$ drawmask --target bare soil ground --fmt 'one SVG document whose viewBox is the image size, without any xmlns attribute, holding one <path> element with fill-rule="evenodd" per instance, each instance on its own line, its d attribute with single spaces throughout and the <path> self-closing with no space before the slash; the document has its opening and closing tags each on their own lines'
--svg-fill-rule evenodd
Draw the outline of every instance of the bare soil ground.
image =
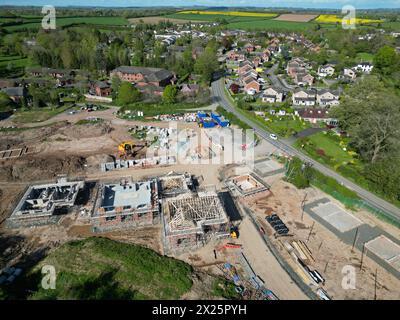
<svg viewBox="0 0 400 320">
<path fill-rule="evenodd" d="M 326 228 L 316 222 L 310 236 L 310 233 L 314 220 L 305 213 L 302 221 L 301 203 L 307 192 L 307 203 L 328 196 L 311 187 L 305 190 L 298 190 L 293 186 L 281 180 L 275 180 L 272 184 L 272 196 L 268 200 L 271 210 L 277 213 L 289 228 L 294 237 L 282 237 L 274 239 L 273 230 L 268 224 L 264 222 L 263 226 L 282 255 L 286 260 L 294 265 L 293 259 L 289 254 L 284 246 L 285 242 L 297 239 L 305 242 L 311 251 L 315 261 L 311 265 L 327 280 L 324 288 L 333 299 L 374 299 L 375 273 L 378 269 L 377 299 L 400 299 L 400 281 L 368 257 L 364 257 L 364 263 L 361 271 L 360 267 L 361 252 L 356 249 L 352 253 L 351 246 L 345 244 Z M 359 211 L 354 214 L 367 223 L 380 226 L 386 231 L 397 237 L 399 236 L 399 230 L 379 220 L 367 212 Z M 342 270 L 347 265 L 354 266 L 356 271 L 356 290 L 346 290 L 342 288 L 342 281 L 343 277 Z M 265 212 L 258 212 L 259 221 L 265 221 Z M 341 206 L 335 199 L 330 200 Z"/>
<path fill-rule="evenodd" d="M 283 14 L 273 20 L 277 20 L 282 21 L 303 22 L 308 22 L 318 17 L 318 15 L 306 14 Z"/>
</svg>

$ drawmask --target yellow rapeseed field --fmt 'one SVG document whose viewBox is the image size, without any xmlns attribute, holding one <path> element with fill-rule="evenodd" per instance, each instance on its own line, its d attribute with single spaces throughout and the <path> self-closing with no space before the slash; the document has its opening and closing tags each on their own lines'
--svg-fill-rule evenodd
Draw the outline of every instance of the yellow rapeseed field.
<svg viewBox="0 0 400 320">
<path fill-rule="evenodd" d="M 314 21 L 321 23 L 342 23 L 342 19 L 344 18 L 339 17 L 336 15 L 321 15 Z M 376 23 L 383 22 L 380 20 L 374 20 L 368 19 L 354 18 L 356 19 L 351 19 L 347 20 L 347 24 L 349 24 L 352 22 L 357 24 L 361 24 Z"/>
<path fill-rule="evenodd" d="M 247 12 L 227 11 L 202 11 L 190 10 L 188 11 L 182 11 L 178 13 L 181 14 L 195 14 L 216 15 L 225 15 L 230 16 L 249 17 L 274 17 L 277 15 L 273 13 L 263 13 Z"/>
</svg>

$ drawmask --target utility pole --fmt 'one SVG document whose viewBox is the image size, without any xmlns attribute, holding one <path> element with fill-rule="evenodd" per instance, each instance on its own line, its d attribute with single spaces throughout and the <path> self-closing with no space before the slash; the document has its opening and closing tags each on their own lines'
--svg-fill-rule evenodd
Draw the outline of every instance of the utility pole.
<svg viewBox="0 0 400 320">
<path fill-rule="evenodd" d="M 329 261 L 328 261 L 325 266 L 324 271 L 325 274 L 329 263 Z"/>
<path fill-rule="evenodd" d="M 307 197 L 308 194 L 306 192 L 305 195 L 302 201 L 301 206 L 302 208 L 301 221 L 303 221 L 304 212 L 304 208 Z"/>
<path fill-rule="evenodd" d="M 353 243 L 351 252 L 354 252 L 354 248 L 358 237 L 359 228 L 357 227 Z"/>
<path fill-rule="evenodd" d="M 362 270 L 363 261 L 365 250 L 365 243 L 364 241 L 363 246 L 360 265 L 360 270 Z"/>
<path fill-rule="evenodd" d="M 308 236 L 307 241 L 308 242 L 310 238 L 312 232 L 315 224 L 315 221 L 314 221 L 310 230 L 310 232 Z"/>
<path fill-rule="evenodd" d="M 375 276 L 375 281 L 374 296 L 374 300 L 377 300 L 377 279 L 378 269 L 376 269 Z"/>
</svg>

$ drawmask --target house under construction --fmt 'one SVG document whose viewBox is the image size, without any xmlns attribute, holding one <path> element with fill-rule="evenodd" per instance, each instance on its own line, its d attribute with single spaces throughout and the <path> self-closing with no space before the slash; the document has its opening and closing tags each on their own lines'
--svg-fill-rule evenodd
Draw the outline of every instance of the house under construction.
<svg viewBox="0 0 400 320">
<path fill-rule="evenodd" d="M 252 173 L 248 174 L 234 177 L 226 181 L 226 185 L 229 189 L 232 195 L 237 198 L 242 202 L 246 203 L 253 203 L 258 200 L 267 197 L 271 194 L 269 186 L 256 175 Z"/>
<path fill-rule="evenodd" d="M 164 199 L 163 208 L 163 220 L 165 248 L 174 251 L 178 251 L 203 245 L 212 237 L 216 238 L 229 236 L 229 220 L 222 204 L 221 200 L 216 191 L 201 191 L 197 192 L 188 192 L 172 198 L 168 198 Z"/>
<path fill-rule="evenodd" d="M 65 178 L 61 178 L 56 183 L 39 185 L 35 185 L 29 186 L 20 201 L 7 221 L 8 226 L 13 227 L 21 227 L 48 224 L 57 222 L 63 210 L 74 205 L 79 192 L 84 186 L 84 182 L 82 181 L 68 182 Z"/>
<path fill-rule="evenodd" d="M 124 179 L 118 183 L 102 184 L 99 188 L 97 197 L 91 220 L 95 231 L 106 231 L 116 229 L 131 227 L 136 227 L 150 225 L 159 222 L 159 207 L 157 181 L 155 179 L 139 182 L 134 182 Z"/>
<path fill-rule="evenodd" d="M 188 193 L 189 191 L 193 189 L 193 182 L 192 178 L 188 173 L 182 174 L 171 172 L 163 176 L 158 177 L 158 186 L 160 193 L 161 197 L 174 197 L 180 194 Z"/>
</svg>

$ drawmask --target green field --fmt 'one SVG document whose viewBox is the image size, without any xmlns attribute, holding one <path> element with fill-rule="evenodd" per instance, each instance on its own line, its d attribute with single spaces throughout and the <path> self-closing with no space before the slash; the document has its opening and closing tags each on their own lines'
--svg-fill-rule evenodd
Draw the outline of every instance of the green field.
<svg viewBox="0 0 400 320">
<path fill-rule="evenodd" d="M 56 19 L 56 27 L 62 27 L 71 25 L 76 24 L 83 24 L 105 26 L 123 26 L 128 24 L 128 22 L 125 18 L 119 17 L 60 17 Z M 19 24 L 3 27 L 9 31 L 14 31 L 24 29 L 26 28 L 31 29 L 36 29 L 41 27 L 41 19 L 25 19 L 23 24 Z"/>
<path fill-rule="evenodd" d="M 30 62 L 28 58 L 24 58 L 19 56 L 0 56 L 0 69 L 5 68 L 6 68 L 9 66 L 16 68 L 24 67 L 30 65 Z"/>
<path fill-rule="evenodd" d="M 374 55 L 369 53 L 364 53 L 365 52 L 361 53 L 358 53 L 357 55 L 357 59 L 367 62 L 372 62 L 374 57 Z"/>
<path fill-rule="evenodd" d="M 225 19 L 228 23 L 227 27 L 231 29 L 258 30 L 268 29 L 273 30 L 287 30 L 292 31 L 298 30 L 302 31 L 316 26 L 317 24 L 313 22 L 295 22 L 274 20 L 275 17 L 258 17 L 238 16 L 218 15 L 214 14 L 210 15 L 204 14 L 178 14 L 167 15 L 166 18 L 172 18 L 186 20 L 197 21 L 215 21 Z M 334 25 L 323 25 L 322 28 L 334 28 Z"/>
<path fill-rule="evenodd" d="M 209 14 L 182 14 L 176 13 L 178 14 L 173 14 L 165 16 L 167 18 L 175 19 L 179 19 L 191 21 L 210 21 L 210 22 L 224 19 L 225 20 L 230 23 L 239 22 L 253 21 L 264 20 L 269 20 L 276 17 L 259 17 L 237 16 L 233 16 L 213 14 L 207 15 Z"/>
<path fill-rule="evenodd" d="M 150 249 L 137 245 L 118 242 L 104 238 L 93 237 L 82 240 L 69 242 L 52 251 L 42 260 L 25 273 L 11 286 L 0 288 L 0 298 L 42 300 L 76 300 L 109 300 L 178 299 L 192 288 L 194 273 L 193 268 L 185 262 L 161 255 Z M 218 277 L 209 276 L 205 285 L 204 295 L 210 297 L 237 298 L 233 284 Z M 55 289 L 47 290 L 42 288 L 41 281 L 43 276 L 41 270 L 44 265 L 54 266 L 56 273 Z"/>
<path fill-rule="evenodd" d="M 45 121 L 69 109 L 72 106 L 62 106 L 64 107 L 52 108 L 50 107 L 46 107 L 35 109 L 23 111 L 17 111 L 14 115 L 13 120 L 14 122 L 24 124 L 24 123 L 41 122 Z"/>
</svg>

